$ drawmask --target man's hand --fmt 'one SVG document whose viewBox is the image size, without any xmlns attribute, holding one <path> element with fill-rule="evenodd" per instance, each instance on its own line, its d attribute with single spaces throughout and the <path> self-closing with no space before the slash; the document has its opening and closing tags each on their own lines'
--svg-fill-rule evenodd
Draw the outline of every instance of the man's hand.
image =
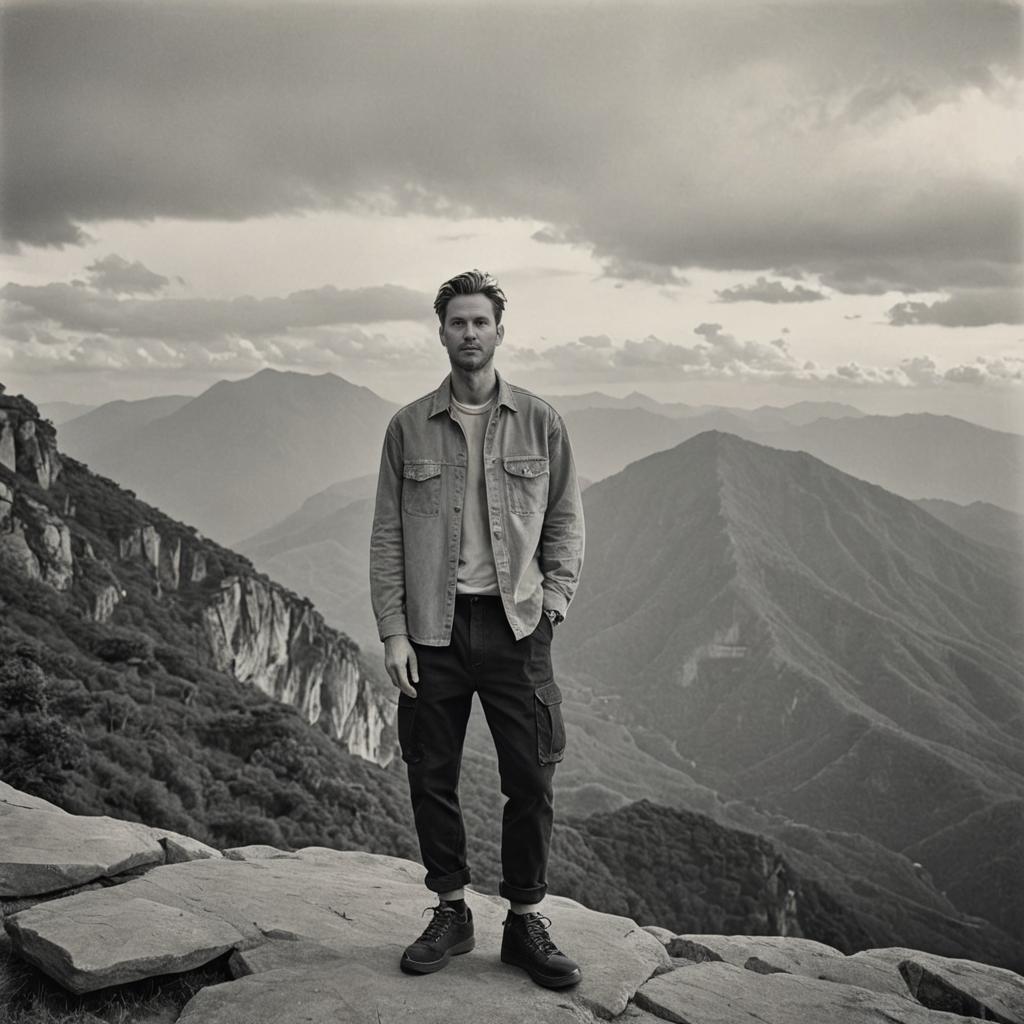
<svg viewBox="0 0 1024 1024">
<path fill-rule="evenodd" d="M 419 683 L 417 657 L 407 635 L 395 635 L 385 638 L 385 667 L 394 685 L 411 698 L 415 698 L 419 695 L 413 686 Z"/>
</svg>

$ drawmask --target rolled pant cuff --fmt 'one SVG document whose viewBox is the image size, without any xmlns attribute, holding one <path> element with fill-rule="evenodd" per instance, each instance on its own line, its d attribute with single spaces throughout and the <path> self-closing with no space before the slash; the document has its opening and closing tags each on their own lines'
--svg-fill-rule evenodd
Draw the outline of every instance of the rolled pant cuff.
<svg viewBox="0 0 1024 1024">
<path fill-rule="evenodd" d="M 500 896 L 512 902 L 528 904 L 541 902 L 546 894 L 546 885 L 529 888 L 520 888 L 511 886 L 503 881 L 499 885 L 499 892 Z"/>
<path fill-rule="evenodd" d="M 426 875 L 425 884 L 428 889 L 436 893 L 448 892 L 468 885 L 471 879 L 469 868 L 464 868 L 459 871 L 442 876 L 434 876 Z"/>
</svg>

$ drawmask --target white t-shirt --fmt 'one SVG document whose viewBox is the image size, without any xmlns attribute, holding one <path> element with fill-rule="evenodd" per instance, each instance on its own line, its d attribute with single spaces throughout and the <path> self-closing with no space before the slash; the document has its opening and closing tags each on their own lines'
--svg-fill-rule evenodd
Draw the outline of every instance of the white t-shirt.
<svg viewBox="0 0 1024 1024">
<path fill-rule="evenodd" d="M 468 442 L 466 485 L 464 503 L 456 593 L 499 595 L 499 591 L 490 534 L 483 458 L 484 440 L 490 412 L 495 402 L 495 397 L 478 406 L 461 403 L 452 396 L 452 404 L 455 417 L 462 426 Z"/>
</svg>

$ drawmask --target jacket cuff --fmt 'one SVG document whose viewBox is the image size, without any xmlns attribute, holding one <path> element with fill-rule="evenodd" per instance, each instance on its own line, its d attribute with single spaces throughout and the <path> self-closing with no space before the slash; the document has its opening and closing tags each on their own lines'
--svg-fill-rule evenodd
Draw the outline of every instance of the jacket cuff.
<svg viewBox="0 0 1024 1024">
<path fill-rule="evenodd" d="M 568 606 L 568 601 L 563 594 L 553 589 L 543 588 L 543 611 L 551 609 L 560 613 L 563 619 L 565 618 Z"/>
<path fill-rule="evenodd" d="M 385 616 L 378 620 L 378 631 L 380 639 L 383 642 L 387 637 L 395 635 L 408 635 L 408 629 L 405 615 L 401 612 L 396 612 Z"/>
</svg>

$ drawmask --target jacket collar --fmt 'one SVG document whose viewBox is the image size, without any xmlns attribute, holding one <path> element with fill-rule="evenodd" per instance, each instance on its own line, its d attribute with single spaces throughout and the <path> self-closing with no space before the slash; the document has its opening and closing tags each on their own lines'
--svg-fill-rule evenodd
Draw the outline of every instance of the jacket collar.
<svg viewBox="0 0 1024 1024">
<path fill-rule="evenodd" d="M 449 373 L 434 393 L 428 418 L 448 410 L 451 404 L 451 373 Z M 498 405 L 504 405 L 514 412 L 519 411 L 510 387 L 507 382 L 497 370 L 495 370 L 498 390 L 497 395 Z"/>
</svg>

